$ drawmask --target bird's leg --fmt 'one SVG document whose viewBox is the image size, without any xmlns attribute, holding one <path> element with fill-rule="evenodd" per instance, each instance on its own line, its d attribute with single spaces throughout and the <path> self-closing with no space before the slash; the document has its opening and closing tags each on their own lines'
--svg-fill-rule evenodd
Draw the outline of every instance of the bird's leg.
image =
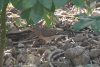
<svg viewBox="0 0 100 67">
<path fill-rule="evenodd" d="M 54 37 L 54 43 L 58 42 L 57 41 L 56 37 L 55 39 Z"/>
</svg>

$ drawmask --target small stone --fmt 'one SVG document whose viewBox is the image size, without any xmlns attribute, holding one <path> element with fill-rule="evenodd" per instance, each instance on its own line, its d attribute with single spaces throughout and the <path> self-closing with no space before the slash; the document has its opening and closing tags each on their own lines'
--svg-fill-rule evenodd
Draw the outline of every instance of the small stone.
<svg viewBox="0 0 100 67">
<path fill-rule="evenodd" d="M 100 49 L 91 49 L 90 54 L 89 52 L 90 56 L 91 57 L 96 57 L 100 55 Z"/>
<path fill-rule="evenodd" d="M 20 43 L 18 45 L 19 49 L 20 47 L 24 47 L 24 44 Z"/>
</svg>

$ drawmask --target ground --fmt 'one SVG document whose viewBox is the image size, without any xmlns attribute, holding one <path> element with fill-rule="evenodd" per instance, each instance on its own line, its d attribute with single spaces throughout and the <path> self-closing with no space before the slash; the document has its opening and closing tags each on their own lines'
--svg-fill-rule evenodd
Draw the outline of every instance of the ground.
<svg viewBox="0 0 100 67">
<path fill-rule="evenodd" d="M 96 34 L 92 31 L 91 26 L 89 26 L 83 29 L 77 31 L 73 31 L 73 24 L 80 19 L 73 17 L 77 14 L 79 14 L 86 13 L 87 11 L 86 9 L 76 8 L 75 5 L 71 4 L 70 4 L 71 6 L 64 5 L 64 6 L 55 10 L 55 14 L 59 20 L 60 21 L 58 24 L 58 22 L 55 18 L 54 22 L 55 26 L 61 30 L 62 28 L 62 33 L 56 34 L 55 34 L 50 33 L 53 35 L 48 37 L 53 39 L 49 42 L 51 43 L 46 43 L 46 40 L 43 40 L 36 36 L 36 34 L 29 28 L 31 27 L 27 27 L 25 28 L 20 25 L 22 24 L 17 24 L 18 21 L 17 21 L 13 19 L 18 19 L 22 22 L 21 23 L 25 24 L 27 23 L 25 19 L 21 19 L 19 15 L 22 11 L 18 10 L 13 7 L 9 8 L 7 8 L 7 23 L 6 21 L 7 26 L 6 26 L 8 31 L 6 37 L 7 37 L 5 50 L 4 55 L 4 67 L 11 67 L 9 66 L 16 67 L 84 67 L 82 66 L 89 67 L 100 67 L 100 33 Z M 38 24 L 31 26 L 37 27 L 46 28 L 45 23 L 46 22 L 42 19 L 40 20 Z M 48 35 L 48 33 L 46 32 L 51 29 L 47 29 L 49 30 L 42 32 L 43 33 L 46 35 Z M 98 9 L 95 8 L 96 10 L 92 12 L 98 14 Z M 56 40 L 56 42 L 54 42 L 54 38 L 58 38 Z M 11 5 L 10 3 L 9 5 Z M 59 31 L 58 29 L 57 31 Z"/>
</svg>

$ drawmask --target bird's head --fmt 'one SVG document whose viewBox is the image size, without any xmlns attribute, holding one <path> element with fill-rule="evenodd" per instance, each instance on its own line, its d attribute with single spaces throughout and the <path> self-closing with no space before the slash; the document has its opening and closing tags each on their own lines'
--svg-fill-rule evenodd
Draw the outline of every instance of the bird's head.
<svg viewBox="0 0 100 67">
<path fill-rule="evenodd" d="M 30 30 L 34 32 L 38 31 L 38 29 L 39 31 L 41 27 L 37 26 L 38 25 L 34 25 L 30 27 Z"/>
<path fill-rule="evenodd" d="M 33 31 L 35 30 L 36 26 L 30 26 L 30 30 Z"/>
</svg>

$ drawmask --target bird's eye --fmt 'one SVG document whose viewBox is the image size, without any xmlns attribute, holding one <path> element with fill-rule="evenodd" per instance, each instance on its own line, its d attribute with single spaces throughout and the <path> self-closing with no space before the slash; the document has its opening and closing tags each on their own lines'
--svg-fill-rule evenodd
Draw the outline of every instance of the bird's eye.
<svg viewBox="0 0 100 67">
<path fill-rule="evenodd" d="M 52 30 L 51 32 L 53 32 Z"/>
</svg>

